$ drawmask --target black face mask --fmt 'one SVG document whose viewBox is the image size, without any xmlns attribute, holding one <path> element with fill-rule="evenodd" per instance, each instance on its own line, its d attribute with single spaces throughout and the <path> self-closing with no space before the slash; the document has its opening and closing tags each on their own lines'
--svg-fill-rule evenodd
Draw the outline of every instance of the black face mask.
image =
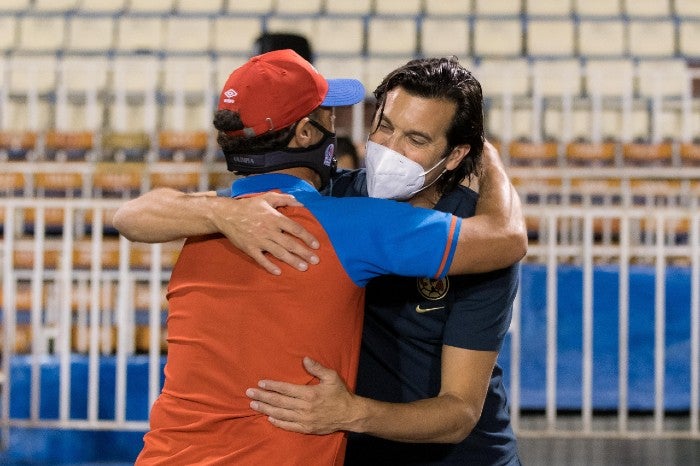
<svg viewBox="0 0 700 466">
<path fill-rule="evenodd" d="M 310 168 L 317 172 L 321 179 L 321 190 L 328 185 L 332 173 L 336 170 L 337 162 L 335 156 L 336 134 L 327 130 L 320 124 L 312 120 L 308 121 L 323 134 L 323 138 L 317 143 L 306 148 L 293 148 L 261 154 L 225 154 L 228 170 L 242 175 L 266 173 L 288 168 L 305 167 Z"/>
</svg>

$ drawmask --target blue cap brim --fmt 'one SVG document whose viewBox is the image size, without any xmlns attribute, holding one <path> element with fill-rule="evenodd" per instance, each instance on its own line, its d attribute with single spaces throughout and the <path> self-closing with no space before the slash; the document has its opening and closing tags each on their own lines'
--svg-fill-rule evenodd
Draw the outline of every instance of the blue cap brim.
<svg viewBox="0 0 700 466">
<path fill-rule="evenodd" d="M 328 91 L 324 99 L 320 105 L 327 107 L 346 106 L 353 105 L 363 100 L 365 96 L 365 89 L 361 82 L 355 79 L 327 79 L 329 86 Z"/>
</svg>

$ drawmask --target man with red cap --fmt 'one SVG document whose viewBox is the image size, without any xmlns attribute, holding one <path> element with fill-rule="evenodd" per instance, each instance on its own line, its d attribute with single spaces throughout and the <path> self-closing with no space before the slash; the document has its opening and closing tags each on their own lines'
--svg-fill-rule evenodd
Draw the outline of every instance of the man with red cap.
<svg viewBox="0 0 700 466">
<path fill-rule="evenodd" d="M 299 384 L 314 384 L 319 382 L 305 370 L 301 360 L 307 356 L 336 371 L 350 389 L 354 388 L 362 326 L 365 284 L 372 278 L 384 274 L 441 278 L 447 274 L 475 271 L 469 254 L 475 232 L 464 224 L 471 220 L 387 200 L 366 198 L 334 198 L 322 196 L 317 190 L 329 182 L 335 142 L 333 107 L 354 104 L 364 99 L 364 88 L 357 80 L 327 80 L 291 49 L 256 56 L 232 73 L 223 87 L 214 121 L 229 170 L 246 176 L 233 182 L 231 197 L 242 198 L 274 190 L 293 195 L 301 204 L 284 207 L 281 212 L 297 222 L 319 239 L 319 264 L 305 272 L 292 271 L 279 278 L 267 272 L 220 233 L 188 237 L 174 268 L 168 289 L 168 357 L 163 388 L 151 411 L 151 426 L 136 464 L 342 465 L 346 439 L 343 431 L 324 435 L 306 435 L 275 428 L 265 416 L 251 409 L 245 390 L 262 379 L 284 380 Z M 519 259 L 525 250 L 513 251 L 513 236 L 523 232 L 508 234 L 489 233 L 491 243 L 511 252 L 494 253 L 494 260 L 505 266 Z"/>
</svg>

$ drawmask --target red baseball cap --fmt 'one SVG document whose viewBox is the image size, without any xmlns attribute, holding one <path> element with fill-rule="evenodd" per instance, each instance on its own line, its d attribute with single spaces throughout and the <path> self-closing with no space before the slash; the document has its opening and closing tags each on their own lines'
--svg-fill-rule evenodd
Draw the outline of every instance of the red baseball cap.
<svg viewBox="0 0 700 466">
<path fill-rule="evenodd" d="M 233 136 L 253 137 L 274 130 L 279 130 L 289 126 L 308 115 L 319 106 L 331 107 L 352 105 L 361 101 L 365 95 L 365 89 L 359 81 L 354 79 L 326 79 L 307 61 L 291 49 L 273 51 L 253 57 L 243 65 L 232 72 L 225 84 L 219 97 L 218 110 L 225 109 L 238 112 L 245 127 L 245 129 L 228 133 Z"/>
</svg>

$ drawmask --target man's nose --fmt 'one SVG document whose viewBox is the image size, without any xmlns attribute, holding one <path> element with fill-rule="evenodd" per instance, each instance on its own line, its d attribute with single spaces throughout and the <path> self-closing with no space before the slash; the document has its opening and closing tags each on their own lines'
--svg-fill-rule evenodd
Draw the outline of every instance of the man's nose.
<svg viewBox="0 0 700 466">
<path fill-rule="evenodd" d="M 388 134 L 383 133 L 372 135 L 376 137 L 369 137 L 374 142 L 380 144 L 396 152 L 402 153 L 401 140 L 397 133 L 393 132 L 394 133 Z"/>
</svg>

